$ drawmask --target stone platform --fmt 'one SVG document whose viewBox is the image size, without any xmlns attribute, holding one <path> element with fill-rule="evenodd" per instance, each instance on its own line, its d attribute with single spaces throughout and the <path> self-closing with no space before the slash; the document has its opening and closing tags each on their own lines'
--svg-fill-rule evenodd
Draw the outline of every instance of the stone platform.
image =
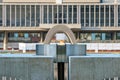
<svg viewBox="0 0 120 80">
<path fill-rule="evenodd" d="M 54 80 L 54 73 L 53 73 L 54 71 L 53 66 L 54 68 L 53 63 L 53 58 L 49 56 L 39 56 L 28 54 L 0 54 L 0 80 Z"/>
</svg>

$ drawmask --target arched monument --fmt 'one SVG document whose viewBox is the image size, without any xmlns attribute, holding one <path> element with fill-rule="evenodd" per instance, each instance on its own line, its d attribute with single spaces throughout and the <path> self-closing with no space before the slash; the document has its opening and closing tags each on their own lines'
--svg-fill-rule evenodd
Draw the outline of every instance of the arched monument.
<svg viewBox="0 0 120 80">
<path fill-rule="evenodd" d="M 69 39 L 71 43 L 71 44 L 75 44 L 76 42 L 75 37 L 71 29 L 64 25 L 57 25 L 55 26 L 49 30 L 47 34 L 45 39 L 44 44 L 49 44 L 53 36 L 57 33 L 62 32 L 66 34 Z"/>
</svg>

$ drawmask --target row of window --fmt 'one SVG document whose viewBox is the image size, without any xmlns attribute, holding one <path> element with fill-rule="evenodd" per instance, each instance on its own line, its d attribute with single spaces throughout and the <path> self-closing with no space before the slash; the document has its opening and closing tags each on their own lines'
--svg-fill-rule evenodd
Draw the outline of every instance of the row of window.
<svg viewBox="0 0 120 80">
<path fill-rule="evenodd" d="M 79 37 L 81 40 L 85 40 L 83 39 L 90 40 L 113 40 L 114 39 L 113 35 L 114 37 L 114 33 L 110 32 L 108 33 L 81 33 Z M 17 39 L 15 38 L 26 38 L 24 39 L 30 38 L 34 38 L 38 37 L 40 40 L 40 33 L 9 33 L 8 36 L 11 40 L 11 38 Z M 120 40 L 120 32 L 116 32 L 116 40 Z M 0 40 L 2 38 L 3 40 L 4 34 L 2 33 L 0 33 Z M 77 35 L 77 37 L 78 37 L 78 36 Z"/>
<path fill-rule="evenodd" d="M 81 6 L 81 25 L 84 26 L 88 26 L 95 27 L 102 26 L 100 27 L 105 26 L 114 26 L 114 6 L 108 6 L 110 5 L 103 6 L 105 5 L 101 6 L 97 6 L 99 5 L 94 6 L 90 6 L 86 5 L 88 6 Z"/>
<path fill-rule="evenodd" d="M 39 5 L 21 5 L 7 5 L 5 8 L 5 10 L 2 10 L 2 6 L 0 6 L 0 26 L 38 26 L 41 24 L 39 23 L 46 24 L 74 24 L 79 23 L 82 25 L 80 26 L 89 27 L 95 27 L 102 26 L 100 27 L 107 26 L 114 26 L 115 22 L 114 21 L 115 14 L 114 10 L 114 6 L 112 5 L 82 5 L 78 7 L 77 5 L 45 5 L 42 7 Z M 118 6 L 118 26 L 120 26 L 120 6 Z M 6 12 L 5 13 L 3 16 L 2 11 Z M 2 17 L 5 16 L 4 19 L 4 23 Z"/>
</svg>

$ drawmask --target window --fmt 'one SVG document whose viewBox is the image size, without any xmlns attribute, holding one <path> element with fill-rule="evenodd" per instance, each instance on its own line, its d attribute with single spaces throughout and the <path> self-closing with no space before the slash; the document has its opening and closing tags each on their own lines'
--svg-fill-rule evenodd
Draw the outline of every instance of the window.
<svg viewBox="0 0 120 80">
<path fill-rule="evenodd" d="M 7 5 L 6 8 L 6 26 L 10 26 L 10 5 Z"/>
<path fill-rule="evenodd" d="M 62 22 L 62 14 L 63 16 L 62 10 L 62 6 L 60 4 L 58 7 L 58 23 L 61 24 Z"/>
<path fill-rule="evenodd" d="M 85 17 L 86 15 L 86 21 L 85 26 L 88 27 L 89 25 L 89 6 L 87 4 L 86 8 L 86 12 Z"/>
<path fill-rule="evenodd" d="M 35 6 L 33 4 L 31 7 L 31 26 L 35 26 Z"/>
<path fill-rule="evenodd" d="M 75 4 L 73 7 L 73 23 L 77 23 L 77 6 Z"/>
<path fill-rule="evenodd" d="M 40 22 L 40 6 L 38 4 L 36 7 L 36 26 L 39 26 Z"/>
<path fill-rule="evenodd" d="M 72 8 L 73 10 L 72 5 L 69 5 L 68 8 L 68 23 L 71 24 L 72 22 Z"/>
<path fill-rule="evenodd" d="M 20 26 L 20 6 L 18 4 L 16 7 L 16 26 Z"/>
<path fill-rule="evenodd" d="M 2 6 L 0 4 L 0 26 L 2 26 Z"/>
<path fill-rule="evenodd" d="M 26 26 L 30 26 L 30 6 L 28 4 L 26 7 Z"/>
<path fill-rule="evenodd" d="M 105 23 L 106 21 L 105 25 L 108 26 L 109 26 L 109 7 L 108 4 L 105 8 L 107 9 L 105 9 L 106 13 L 105 16 L 106 16 L 105 20 L 106 19 Z"/>
<path fill-rule="evenodd" d="M 91 27 L 94 27 L 94 6 L 92 4 L 91 9 Z"/>
<path fill-rule="evenodd" d="M 65 4 L 63 7 L 63 23 L 67 23 L 67 6 Z"/>
<path fill-rule="evenodd" d="M 82 4 L 81 9 L 81 26 L 84 26 L 84 6 Z"/>
<path fill-rule="evenodd" d="M 54 23 L 57 23 L 57 17 L 58 19 L 57 12 L 57 6 L 55 4 L 54 9 Z"/>
<path fill-rule="evenodd" d="M 99 25 L 99 7 L 100 6 L 96 5 L 96 27 L 100 26 Z"/>
<path fill-rule="evenodd" d="M 120 4 L 118 7 L 118 25 L 120 28 Z"/>
<path fill-rule="evenodd" d="M 49 19 L 48 22 L 51 23 L 52 23 L 52 5 L 49 6 L 49 12 L 48 10 L 49 15 Z"/>
<path fill-rule="evenodd" d="M 10 14 L 11 18 L 11 26 L 15 26 L 15 6 L 13 4 L 11 7 L 11 16 Z"/>
<path fill-rule="evenodd" d="M 45 5 L 44 8 L 44 23 L 47 23 L 47 5 Z"/>
<path fill-rule="evenodd" d="M 25 26 L 25 5 L 22 5 L 21 8 L 21 26 Z"/>
<path fill-rule="evenodd" d="M 100 22 L 100 26 L 103 27 L 104 25 L 104 14 L 105 16 L 104 11 L 104 6 L 102 5 L 100 9 L 101 9 L 100 15 L 101 17 Z"/>
<path fill-rule="evenodd" d="M 110 26 L 114 26 L 114 6 L 112 5 L 110 9 L 111 13 L 110 15 L 111 17 L 111 22 Z"/>
</svg>

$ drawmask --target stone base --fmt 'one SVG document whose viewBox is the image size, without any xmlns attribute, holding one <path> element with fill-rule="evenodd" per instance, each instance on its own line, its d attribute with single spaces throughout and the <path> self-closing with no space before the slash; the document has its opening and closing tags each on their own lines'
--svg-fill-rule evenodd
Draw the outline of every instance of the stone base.
<svg viewBox="0 0 120 80">
<path fill-rule="evenodd" d="M 54 75 L 53 71 L 54 73 L 53 66 L 54 68 L 53 64 L 54 66 L 53 62 L 53 58 L 51 57 L 34 56 L 23 56 L 9 55 L 8 53 L 9 56 L 4 55 L 6 56 L 1 55 L 3 56 L 0 55 L 0 80 L 3 78 L 5 78 L 2 80 L 54 80 Z"/>
</svg>

